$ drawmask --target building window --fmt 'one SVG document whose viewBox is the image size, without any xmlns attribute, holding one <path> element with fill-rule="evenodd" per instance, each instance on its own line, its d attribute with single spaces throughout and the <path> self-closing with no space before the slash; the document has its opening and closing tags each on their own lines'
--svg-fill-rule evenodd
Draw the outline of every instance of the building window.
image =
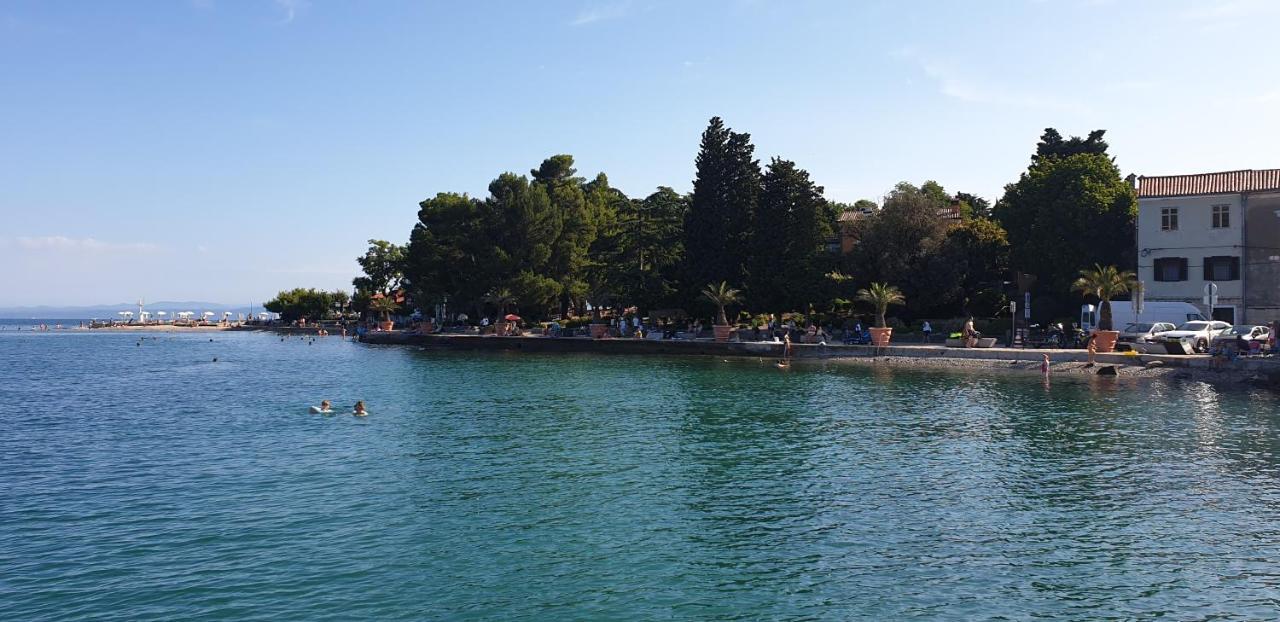
<svg viewBox="0 0 1280 622">
<path fill-rule="evenodd" d="M 1212 228 L 1230 228 L 1229 210 L 1230 205 L 1212 205 Z"/>
<path fill-rule="evenodd" d="M 1187 280 L 1187 258 L 1167 257 L 1155 259 L 1154 264 L 1154 280 L 1159 281 L 1169 282 L 1172 281 L 1183 281 Z"/>
<path fill-rule="evenodd" d="M 1206 257 L 1204 263 L 1203 278 L 1207 281 L 1231 281 L 1239 279 L 1239 257 L 1225 256 L 1216 256 L 1214 257 Z"/>
<path fill-rule="evenodd" d="M 1161 208 L 1161 231 L 1173 231 L 1178 230 L 1178 208 Z"/>
</svg>

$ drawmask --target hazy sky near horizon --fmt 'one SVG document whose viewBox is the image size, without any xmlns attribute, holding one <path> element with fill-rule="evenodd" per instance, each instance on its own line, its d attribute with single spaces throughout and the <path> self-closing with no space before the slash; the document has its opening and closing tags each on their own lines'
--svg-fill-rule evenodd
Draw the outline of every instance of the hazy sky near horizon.
<svg viewBox="0 0 1280 622">
<path fill-rule="evenodd" d="M 809 170 L 831 199 L 879 198 L 899 180 L 936 179 L 949 190 L 975 192 L 993 201 L 1023 169 L 1043 127 L 1078 135 L 1103 127 L 1122 171 L 1153 175 L 1280 167 L 1280 53 L 1274 43 L 1280 4 L 1269 0 L 1135 1 L 1080 0 L 936 2 L 574 0 L 563 2 L 340 2 L 324 0 L 188 0 L 110 3 L 9 0 L 0 14 L 0 305 L 112 303 L 141 297 L 247 303 L 292 286 L 349 287 L 368 237 L 405 242 L 420 200 L 446 190 L 484 196 L 488 182 L 503 170 L 525 173 L 550 154 L 572 153 L 583 176 L 601 171 L 630 196 L 643 196 L 661 184 L 689 190 L 699 135 L 713 114 L 753 136 L 761 160 L 780 155 Z"/>
</svg>

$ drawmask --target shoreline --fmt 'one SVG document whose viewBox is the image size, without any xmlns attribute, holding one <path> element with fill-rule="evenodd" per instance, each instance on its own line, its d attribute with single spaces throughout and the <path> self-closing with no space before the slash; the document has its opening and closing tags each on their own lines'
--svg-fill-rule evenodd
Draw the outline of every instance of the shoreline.
<svg viewBox="0 0 1280 622">
<path fill-rule="evenodd" d="M 858 345 L 793 344 L 793 361 L 799 365 L 818 361 L 842 364 L 937 370 L 969 370 L 1025 373 L 1040 376 L 1040 365 L 1043 354 L 1050 355 L 1050 376 L 1082 377 L 1097 376 L 1124 378 L 1164 378 L 1197 380 L 1225 386 L 1260 386 L 1280 390 L 1280 357 L 1240 359 L 1218 367 L 1208 355 L 1178 355 L 1114 353 L 1096 354 L 1094 366 L 1089 366 L 1087 352 L 1080 350 L 994 348 L 950 348 L 939 345 L 914 344 L 892 345 L 882 348 Z M 502 351 L 555 354 L 574 353 L 625 355 L 709 356 L 743 358 L 781 358 L 782 344 L 769 342 L 731 342 L 668 340 L 557 338 L 534 336 L 511 337 L 464 335 L 428 335 L 399 331 L 365 333 L 359 341 L 372 345 L 416 346 L 423 350 Z"/>
</svg>

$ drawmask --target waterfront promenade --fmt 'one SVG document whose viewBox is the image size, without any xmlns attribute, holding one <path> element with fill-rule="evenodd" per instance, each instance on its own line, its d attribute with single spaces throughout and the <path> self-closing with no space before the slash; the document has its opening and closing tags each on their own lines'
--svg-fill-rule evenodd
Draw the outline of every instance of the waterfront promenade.
<svg viewBox="0 0 1280 622">
<path fill-rule="evenodd" d="M 881 360 L 908 366 L 1037 368 L 1044 354 L 1049 354 L 1054 370 L 1093 373 L 1097 368 L 1115 366 L 1121 375 L 1142 375 L 1181 370 L 1224 379 L 1254 380 L 1280 386 L 1280 361 L 1274 358 L 1241 359 L 1218 366 L 1209 355 L 1186 355 L 1111 353 L 1095 355 L 1095 366 L 1087 369 L 1088 353 L 1080 349 L 989 348 L 955 348 L 932 344 L 895 344 L 879 348 L 867 345 L 819 344 L 797 344 L 792 345 L 792 357 L 801 360 Z M 581 337 L 555 338 L 536 336 L 511 337 L 464 335 L 429 335 L 403 331 L 368 332 L 359 339 L 370 344 L 417 346 L 426 349 L 486 351 L 514 351 L 534 353 L 582 353 L 636 355 L 677 355 L 780 358 L 783 354 L 781 342 L 717 342 L 709 340 L 662 340 L 617 338 L 595 339 Z"/>
</svg>

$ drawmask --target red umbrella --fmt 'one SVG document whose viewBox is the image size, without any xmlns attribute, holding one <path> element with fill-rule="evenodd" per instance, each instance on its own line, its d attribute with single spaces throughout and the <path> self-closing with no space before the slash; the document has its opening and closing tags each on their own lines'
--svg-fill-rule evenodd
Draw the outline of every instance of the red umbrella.
<svg viewBox="0 0 1280 622">
<path fill-rule="evenodd" d="M 520 321 L 521 317 L 517 315 L 513 314 L 507 314 L 504 319 L 511 322 Z"/>
</svg>

